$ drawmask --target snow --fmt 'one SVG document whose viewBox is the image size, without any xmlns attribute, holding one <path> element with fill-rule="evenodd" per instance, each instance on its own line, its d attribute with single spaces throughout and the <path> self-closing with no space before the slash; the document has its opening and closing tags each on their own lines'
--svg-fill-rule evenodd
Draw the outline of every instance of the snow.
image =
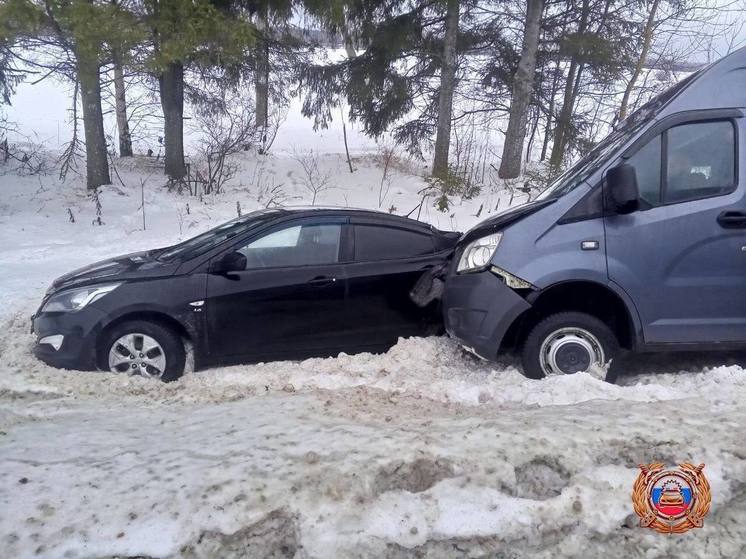
<svg viewBox="0 0 746 559">
<path fill-rule="evenodd" d="M 511 358 L 489 364 L 470 357 L 445 337 L 403 339 L 387 353 L 215 368 L 188 374 L 170 385 L 115 374 L 55 370 L 32 358 L 29 320 L 51 280 L 64 272 L 105 257 L 173 243 L 236 216 L 236 201 L 246 213 L 267 203 L 261 180 L 283 183 L 287 203 L 309 204 L 291 144 L 319 149 L 321 164 L 333 177 L 334 188 L 321 194 L 318 204 L 377 208 L 381 173 L 370 140 L 355 140 L 356 173 L 349 174 L 336 130 L 315 141 L 309 123 L 292 114 L 268 157 L 247 152 L 236 158 L 241 173 L 222 195 L 201 199 L 165 190 L 163 175 L 151 159 L 115 160 L 122 181 L 101 190 L 103 226 L 92 225 L 96 210 L 77 176 L 61 184 L 53 170 L 42 176 L 21 176 L 9 169 L 0 178 L 0 512 L 0 545 L 3 557 L 409 557 L 499 556 L 522 557 L 592 556 L 653 558 L 679 556 L 735 557 L 743 554 L 746 517 L 746 456 L 742 449 L 746 418 L 746 382 L 740 354 L 642 356 L 630 361 L 618 386 L 608 384 L 587 373 L 533 382 L 523 377 Z M 637 527 L 629 497 L 639 464 L 658 460 L 673 465 L 684 460 L 703 464 L 713 490 L 713 506 L 703 529 L 667 538 Z M 456 200 L 448 213 L 438 212 L 429 200 L 419 217 L 445 229 L 465 229 L 508 200 L 508 192 L 486 190 L 473 200 Z M 425 184 L 420 163 L 404 162 L 397 169 L 383 209 L 405 213 L 418 205 Z M 145 179 L 145 230 L 140 205 L 140 179 Z"/>
</svg>

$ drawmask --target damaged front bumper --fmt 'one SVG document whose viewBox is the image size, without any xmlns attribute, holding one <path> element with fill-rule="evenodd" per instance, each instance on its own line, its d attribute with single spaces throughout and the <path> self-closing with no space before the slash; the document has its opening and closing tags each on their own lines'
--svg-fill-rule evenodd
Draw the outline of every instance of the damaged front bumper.
<svg viewBox="0 0 746 559">
<path fill-rule="evenodd" d="M 532 307 L 517 291 L 507 285 L 505 278 L 492 271 L 487 270 L 479 272 L 464 274 L 450 274 L 446 282 L 443 297 L 443 309 L 446 332 L 469 351 L 485 359 L 491 360 L 495 359 L 508 329 L 520 315 Z"/>
</svg>

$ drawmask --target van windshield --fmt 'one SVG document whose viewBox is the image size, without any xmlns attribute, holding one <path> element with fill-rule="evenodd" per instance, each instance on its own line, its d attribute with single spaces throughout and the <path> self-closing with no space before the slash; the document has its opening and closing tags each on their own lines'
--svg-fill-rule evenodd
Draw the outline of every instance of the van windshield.
<svg viewBox="0 0 746 559">
<path fill-rule="evenodd" d="M 597 170 L 615 150 L 620 147 L 646 123 L 651 120 L 664 105 L 692 82 L 701 71 L 692 74 L 650 100 L 624 120 L 586 155 L 561 175 L 545 190 L 536 198 L 540 200 L 557 198 L 575 189 Z"/>
</svg>

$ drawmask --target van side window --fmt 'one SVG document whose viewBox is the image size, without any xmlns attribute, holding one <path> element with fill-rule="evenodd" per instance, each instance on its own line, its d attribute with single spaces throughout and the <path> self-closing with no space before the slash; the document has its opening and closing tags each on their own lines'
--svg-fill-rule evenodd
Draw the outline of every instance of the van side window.
<svg viewBox="0 0 746 559">
<path fill-rule="evenodd" d="M 635 167 L 639 191 L 641 199 L 651 207 L 660 205 L 661 199 L 661 136 L 656 136 L 630 158 L 628 163 Z"/>
<path fill-rule="evenodd" d="M 641 200 L 647 208 L 721 195 L 733 191 L 736 182 L 735 130 L 731 120 L 695 122 L 672 127 L 651 140 L 628 159 L 628 163 L 635 167 Z"/>
<path fill-rule="evenodd" d="M 674 127 L 668 130 L 667 182 L 665 192 L 665 203 L 672 203 L 723 194 L 732 190 L 735 184 L 735 135 L 733 125 L 730 121 L 718 121 L 687 124 Z"/>
</svg>

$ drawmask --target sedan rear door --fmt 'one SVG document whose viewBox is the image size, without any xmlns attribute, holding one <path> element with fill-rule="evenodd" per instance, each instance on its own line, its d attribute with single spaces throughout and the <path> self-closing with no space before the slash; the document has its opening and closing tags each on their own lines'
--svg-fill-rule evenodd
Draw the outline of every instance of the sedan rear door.
<svg viewBox="0 0 746 559">
<path fill-rule="evenodd" d="M 441 320 L 437 301 L 422 309 L 414 304 L 409 295 L 411 289 L 424 273 L 445 259 L 447 251 L 436 252 L 434 233 L 426 227 L 407 226 L 356 216 L 352 221 L 353 261 L 346 266 L 348 286 L 348 328 L 363 345 L 374 347 L 390 346 L 403 336 L 425 335 L 438 328 Z"/>
</svg>

